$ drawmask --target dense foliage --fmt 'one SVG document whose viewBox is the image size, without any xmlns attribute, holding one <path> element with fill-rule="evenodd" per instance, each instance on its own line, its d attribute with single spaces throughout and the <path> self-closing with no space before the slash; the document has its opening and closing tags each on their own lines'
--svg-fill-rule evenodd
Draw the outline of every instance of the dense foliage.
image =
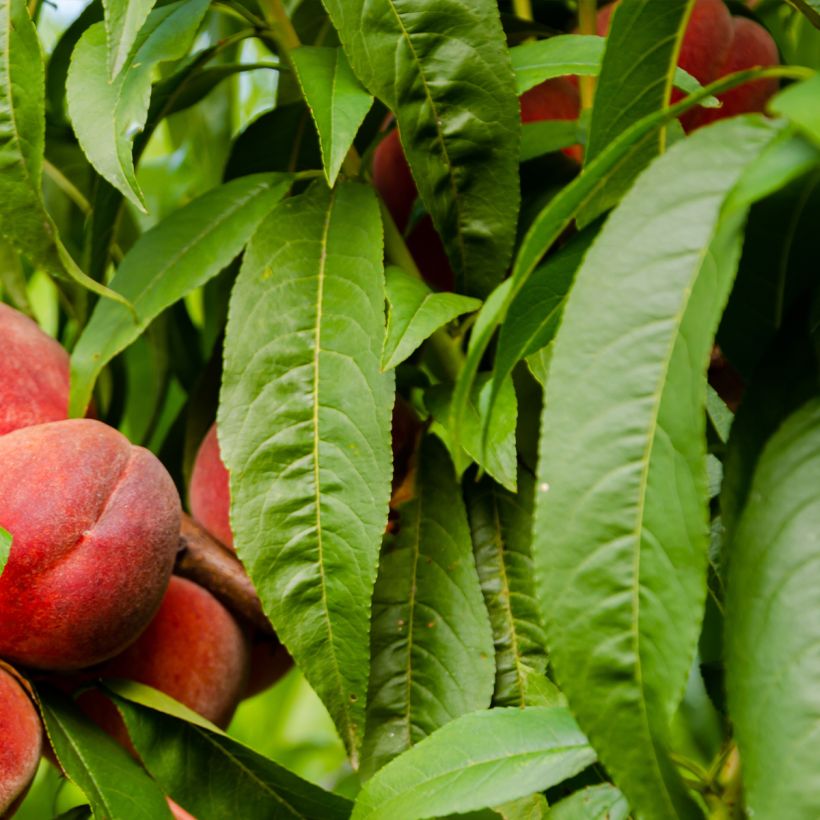
<svg viewBox="0 0 820 820">
<path fill-rule="evenodd" d="M 820 807 L 820 297 L 815 232 L 820 213 L 820 4 L 814 0 L 625 0 L 613 5 L 584 0 L 101 0 L 78 4 L 0 0 L 0 512 L 0 815 L 117 818 L 339 818 L 405 820 L 465 814 L 479 818 L 818 818 Z M 315 742 L 301 760 L 267 728 L 306 716 L 326 711 L 341 742 Z M 292 696 L 303 676 L 323 706 Z M 238 700 L 267 689 L 231 724 Z M 180 514 L 168 474 L 197 524 Z M 291 661 L 298 669 L 268 690 Z"/>
</svg>

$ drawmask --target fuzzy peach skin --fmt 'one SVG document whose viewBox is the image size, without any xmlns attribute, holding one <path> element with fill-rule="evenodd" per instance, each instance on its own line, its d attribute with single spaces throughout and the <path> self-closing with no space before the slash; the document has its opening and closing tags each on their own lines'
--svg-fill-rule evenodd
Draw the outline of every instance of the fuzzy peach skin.
<svg viewBox="0 0 820 820">
<path fill-rule="evenodd" d="M 12 675 L 0 668 L 0 818 L 11 817 L 26 793 L 36 773 L 42 751 L 42 727 L 36 710 L 28 696 Z"/>
<path fill-rule="evenodd" d="M 13 535 L 8 563 L 0 579 L 0 657 L 31 667 L 49 670 L 72 670 L 93 665 L 114 656 L 136 639 L 157 611 L 168 584 L 178 547 L 181 511 L 177 490 L 163 465 L 147 450 L 131 445 L 123 435 L 101 422 L 79 418 L 19 429 L 0 438 L 0 525 Z"/>
<path fill-rule="evenodd" d="M 196 456 L 189 489 L 189 505 L 193 516 L 198 523 L 212 535 L 228 547 L 233 548 L 233 537 L 230 525 L 230 501 L 229 474 L 221 458 L 215 422 L 209 429 L 199 448 Z"/>
<path fill-rule="evenodd" d="M 69 357 L 65 350 L 54 340 L 44 333 L 34 321 L 5 304 L 0 303 L 0 412 L 0 435 L 24 427 L 66 418 L 69 392 Z"/>
<path fill-rule="evenodd" d="M 174 576 L 156 615 L 139 639 L 122 653 L 94 671 L 97 677 L 127 679 L 158 689 L 220 727 L 227 726 L 245 690 L 248 678 L 250 661 L 250 645 L 241 628 L 225 607 L 209 592 L 191 581 Z"/>
</svg>

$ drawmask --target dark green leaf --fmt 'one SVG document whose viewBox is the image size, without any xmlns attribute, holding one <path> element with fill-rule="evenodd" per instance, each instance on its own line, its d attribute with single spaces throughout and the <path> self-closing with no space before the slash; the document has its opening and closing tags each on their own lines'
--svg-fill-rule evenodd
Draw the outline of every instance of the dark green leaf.
<svg viewBox="0 0 820 820">
<path fill-rule="evenodd" d="M 628 805 L 625 799 L 618 789 L 608 783 L 595 786 L 587 787 L 560 801 L 551 808 L 547 816 L 548 820 L 627 820 L 630 814 Z"/>
<path fill-rule="evenodd" d="M 383 817 L 392 820 L 416 820 L 491 807 L 546 789 L 577 773 L 595 760 L 595 755 L 568 710 L 562 707 L 493 708 L 464 716 L 448 724 L 387 765 L 366 784 L 356 801 L 352 818 L 356 820 L 376 820 Z"/>
<path fill-rule="evenodd" d="M 802 178 L 751 209 L 747 234 L 736 283 L 722 320 L 717 340 L 727 358 L 745 379 L 749 379 L 779 330 L 787 319 L 795 300 L 799 299 L 814 279 L 816 256 L 816 233 L 817 215 L 820 211 L 820 172 Z M 784 180 L 786 175 L 777 175 Z"/>
<path fill-rule="evenodd" d="M 352 809 L 349 801 L 325 791 L 257 753 L 186 711 L 161 693 L 131 682 L 119 682 L 111 685 L 116 704 L 126 724 L 131 740 L 149 772 L 172 798 L 200 820 L 214 820 L 241 816 L 243 820 L 298 820 L 346 820 Z"/>
<path fill-rule="evenodd" d="M 359 129 L 373 102 L 373 98 L 362 86 L 353 72 L 342 49 L 338 47 L 334 48 L 303 46 L 292 51 L 290 56 L 305 98 L 310 108 L 320 140 L 325 175 L 329 185 L 333 186 L 347 154 Z"/>
<path fill-rule="evenodd" d="M 466 513 L 454 471 L 443 445 L 432 436 L 425 436 L 418 458 L 414 498 L 399 508 L 399 533 L 384 544 L 373 600 L 372 655 L 366 735 L 362 752 L 364 776 L 371 775 L 386 763 L 455 718 L 490 706 L 495 673 L 492 636 L 473 557 Z"/>
<path fill-rule="evenodd" d="M 420 0 L 409 7 L 392 0 L 325 0 L 325 4 L 341 37 L 352 66 L 366 87 L 396 113 L 404 149 L 425 205 L 445 243 L 461 291 L 482 298 L 503 278 L 514 240 L 519 203 L 518 167 L 519 111 L 513 77 L 495 0 Z"/>
<path fill-rule="evenodd" d="M 743 764 L 744 791 L 750 816 L 777 817 L 787 805 L 789 816 L 810 818 L 820 815 L 820 755 L 817 742 L 817 719 L 820 712 L 820 691 L 816 685 L 820 642 L 820 548 L 820 402 L 816 398 L 788 419 L 766 445 L 756 468 L 749 498 L 731 542 L 726 613 L 727 683 L 730 711 Z"/>
<path fill-rule="evenodd" d="M 556 696 L 546 678 L 546 640 L 536 602 L 530 546 L 532 535 L 533 480 L 526 472 L 520 472 L 518 494 L 513 494 L 486 478 L 478 483 L 468 480 L 465 486 L 474 553 L 486 605 L 490 615 L 495 643 L 496 673 L 493 703 L 498 706 L 545 705 L 544 698 Z"/>
<path fill-rule="evenodd" d="M 535 353 L 551 343 L 559 327 L 565 302 L 576 272 L 598 231 L 597 227 L 590 226 L 534 271 L 510 305 L 500 332 L 496 353 L 490 402 L 490 410 L 485 419 L 487 423 L 492 419 L 497 395 L 518 361 Z"/>
<path fill-rule="evenodd" d="M 596 76 L 600 71 L 606 43 L 605 38 L 593 35 L 566 34 L 531 42 L 512 48 L 510 52 L 516 80 L 517 92 L 521 94 L 546 80 L 561 76 Z M 685 71 L 677 67 L 674 73 L 674 84 L 687 93 L 692 93 L 701 87 L 697 80 Z M 715 107 L 720 103 L 713 97 L 701 104 L 705 107 Z"/>
<path fill-rule="evenodd" d="M 109 79 L 113 80 L 125 65 L 132 48 L 136 42 L 138 34 L 157 0 L 102 0 L 105 12 L 105 24 L 107 36 Z"/>
<path fill-rule="evenodd" d="M 661 110 L 668 102 L 685 25 L 695 0 L 666 0 L 662 3 L 645 0 L 622 0 L 613 16 L 596 91 L 585 154 L 585 164 L 589 164 L 625 130 L 648 115 Z M 580 222 L 585 225 L 618 202 L 640 173 L 665 144 L 664 130 L 659 130 L 654 138 L 645 143 L 640 151 L 633 152 L 628 160 L 606 183 L 582 212 Z"/>
<path fill-rule="evenodd" d="M 138 315 L 138 321 L 121 305 L 107 300 L 98 303 L 73 352 L 70 413 L 80 416 L 87 407 L 96 378 L 104 366 L 143 332 L 149 323 L 163 310 L 217 274 L 240 252 L 258 225 L 290 186 L 290 177 L 282 175 L 260 175 L 241 178 L 214 189 L 169 216 L 141 237 L 124 258 L 111 283 L 112 289 L 132 300 Z"/>
<path fill-rule="evenodd" d="M 523 124 L 519 157 L 521 162 L 525 162 L 543 155 L 574 145 L 583 141 L 583 134 L 577 121 L 545 120 Z"/>
<path fill-rule="evenodd" d="M 491 387 L 490 374 L 482 374 L 476 381 L 473 395 L 463 422 L 459 447 L 463 447 L 466 453 L 501 484 L 512 492 L 516 491 L 517 473 L 516 446 L 517 398 L 512 380 L 509 376 L 500 386 L 492 419 L 488 421 L 488 411 Z M 440 427 L 435 430 L 446 442 L 455 461 L 459 462 L 450 425 L 452 394 L 452 385 L 441 384 L 429 389 L 425 395 L 425 402 Z M 482 441 L 482 431 L 486 429 L 486 437 Z M 456 470 L 460 476 L 464 466 Z"/>
<path fill-rule="evenodd" d="M 389 308 L 386 339 L 382 359 L 382 368 L 387 370 L 395 367 L 409 357 L 433 332 L 463 314 L 477 310 L 481 304 L 479 300 L 453 293 L 437 293 L 432 291 L 424 281 L 396 267 L 388 267 L 386 271 L 386 290 Z"/>
<path fill-rule="evenodd" d="M 45 131 L 44 102 L 44 69 L 39 40 L 24 0 L 1 0 L 0 5 L 0 231 L 14 247 L 50 273 L 69 276 L 83 286 L 102 295 L 111 296 L 110 291 L 89 277 L 79 268 L 61 242 L 55 224 L 45 209 L 41 193 Z"/>
<path fill-rule="evenodd" d="M 157 785 L 131 756 L 110 737 L 82 714 L 72 700 L 55 689 L 45 686 L 37 688 L 47 734 L 60 765 L 70 779 L 80 788 L 91 805 L 96 817 L 112 820 L 159 820 L 172 817 L 164 796 Z"/>
<path fill-rule="evenodd" d="M 820 28 L 820 0 L 788 0 L 788 2 L 803 13 L 811 22 L 816 28 Z"/>
<path fill-rule="evenodd" d="M 552 198 L 533 221 L 523 239 L 514 263 L 512 276 L 496 288 L 486 300 L 479 313 L 471 334 L 467 357 L 456 384 L 451 411 L 451 427 L 458 445 L 467 408 L 482 360 L 498 326 L 503 320 L 510 303 L 517 295 L 544 255 L 559 238 L 582 208 L 592 200 L 606 180 L 610 180 L 664 123 L 683 113 L 708 95 L 706 89 L 669 108 L 644 118 L 615 139 L 584 171 Z M 709 86 L 708 91 L 719 93 L 737 84 L 742 77 L 734 74 L 731 79 L 719 81 Z M 457 467 L 464 466 L 457 461 Z"/>
<path fill-rule="evenodd" d="M 676 144 L 644 173 L 611 216 L 584 259 L 565 309 L 550 368 L 549 395 L 542 421 L 533 550 L 552 663 L 560 685 L 603 762 L 638 814 L 655 817 L 695 816 L 695 809 L 666 752 L 668 724 L 681 696 L 695 651 L 705 595 L 708 541 L 704 426 L 705 374 L 716 326 L 735 274 L 747 201 L 725 203 L 744 171 L 780 131 L 762 118 L 737 118 L 720 123 Z"/>
<path fill-rule="evenodd" d="M 75 47 L 67 80 L 67 98 L 70 117 L 81 147 L 96 171 L 138 207 L 144 210 L 143 196 L 136 178 L 132 153 L 132 141 L 145 125 L 149 110 L 152 73 L 158 63 L 183 57 L 189 49 L 209 5 L 208 0 L 181 0 L 152 11 L 137 37 L 132 53 L 115 79 L 109 79 L 105 26 L 98 23 L 88 29 Z"/>
<path fill-rule="evenodd" d="M 805 314 L 805 305 L 798 305 L 785 319 L 783 330 L 756 370 L 733 423 L 724 461 L 724 478 L 721 496 L 721 511 L 723 523 L 730 536 L 747 499 L 758 458 L 766 443 L 786 418 L 805 402 L 820 392 L 820 355 L 811 344 L 809 325 L 811 321 Z"/>
<path fill-rule="evenodd" d="M 232 295 L 227 330 L 219 425 L 223 457 L 231 473 L 232 521 L 235 543 L 278 634 L 327 706 L 352 758 L 356 761 L 364 728 L 369 653 L 370 600 L 376 576 L 379 546 L 386 523 L 391 481 L 390 417 L 394 398 L 393 376 L 379 371 L 385 321 L 381 226 L 378 204 L 371 188 L 349 182 L 331 191 L 317 182 L 304 194 L 282 202 L 259 227 L 249 246 Z"/>
</svg>

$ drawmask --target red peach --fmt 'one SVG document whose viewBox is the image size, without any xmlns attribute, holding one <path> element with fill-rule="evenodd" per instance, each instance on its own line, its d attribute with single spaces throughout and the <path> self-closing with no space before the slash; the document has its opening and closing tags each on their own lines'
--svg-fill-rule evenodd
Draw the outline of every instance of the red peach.
<svg viewBox="0 0 820 820">
<path fill-rule="evenodd" d="M 0 577 L 0 656 L 38 669 L 69 670 L 90 666 L 115 655 L 137 638 L 156 612 L 168 583 L 179 544 L 180 502 L 174 483 L 158 459 L 143 448 L 133 446 L 119 432 L 97 421 L 82 419 L 61 421 L 24 428 L 0 437 L 0 525 L 12 534 L 13 542 L 5 570 Z"/>
<path fill-rule="evenodd" d="M 779 61 L 777 46 L 768 32 L 756 22 L 744 17 L 733 17 L 732 21 L 734 34 L 730 53 L 718 73 L 719 77 L 754 67 L 769 67 L 778 65 Z M 778 79 L 769 78 L 749 82 L 734 88 L 718 96 L 723 105 L 718 109 L 699 109 L 694 112 L 697 116 L 693 127 L 700 127 L 720 119 L 744 113 L 763 112 L 768 101 L 778 90 Z"/>
<path fill-rule="evenodd" d="M 245 689 L 249 673 L 250 649 L 247 639 L 232 615 L 211 593 L 189 580 L 173 576 L 158 612 L 142 635 L 121 654 L 94 670 L 97 677 L 127 679 L 158 689 L 220 727 L 227 726 Z"/>
<path fill-rule="evenodd" d="M 380 142 L 374 152 L 372 169 L 374 186 L 381 196 L 399 231 L 403 233 L 407 227 L 415 200 L 418 196 L 416 186 L 402 148 L 397 127 L 393 128 Z"/>
<path fill-rule="evenodd" d="M 34 321 L 5 304 L 0 303 L 0 396 L 0 435 L 24 427 L 67 418 L 69 390 L 69 357 L 65 350 L 54 340 L 42 331 Z"/>
<path fill-rule="evenodd" d="M 189 500 L 191 513 L 201 526 L 228 547 L 233 548 L 233 537 L 230 524 L 230 501 L 229 474 L 221 458 L 215 422 L 209 429 L 198 450 L 195 460 L 189 491 Z"/>
<path fill-rule="evenodd" d="M 10 673 L 0 667 L 0 817 L 11 817 L 26 793 L 36 773 L 42 750 L 42 728 L 38 714 L 26 692 Z"/>
<path fill-rule="evenodd" d="M 293 660 L 283 645 L 265 638 L 253 644 L 251 652 L 250 675 L 242 698 L 250 698 L 268 689 L 285 675 L 293 667 Z"/>
</svg>

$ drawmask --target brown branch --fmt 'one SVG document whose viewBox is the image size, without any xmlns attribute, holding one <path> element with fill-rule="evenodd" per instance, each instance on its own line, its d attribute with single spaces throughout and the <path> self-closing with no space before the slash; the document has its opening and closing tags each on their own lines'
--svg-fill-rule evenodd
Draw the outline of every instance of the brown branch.
<svg viewBox="0 0 820 820">
<path fill-rule="evenodd" d="M 260 600 L 243 566 L 235 554 L 224 546 L 187 515 L 183 513 L 180 537 L 180 549 L 176 560 L 175 573 L 192 581 L 207 589 L 237 616 L 252 626 L 263 636 L 276 637 L 273 629 L 263 610 Z"/>
</svg>

